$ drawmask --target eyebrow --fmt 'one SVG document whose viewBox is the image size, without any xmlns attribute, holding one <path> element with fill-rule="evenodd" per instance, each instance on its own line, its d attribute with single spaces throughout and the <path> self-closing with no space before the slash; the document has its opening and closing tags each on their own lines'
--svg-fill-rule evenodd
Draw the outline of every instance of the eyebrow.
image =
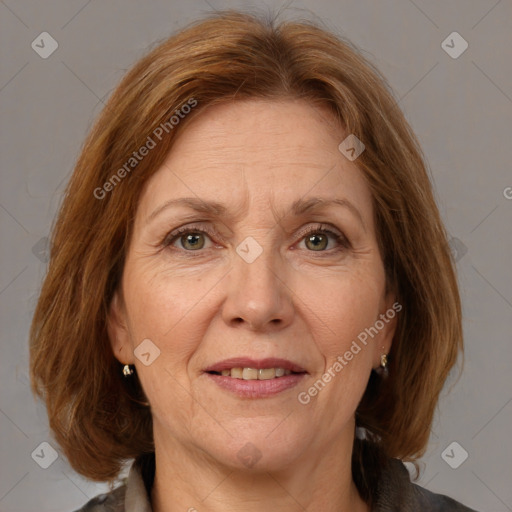
<svg viewBox="0 0 512 512">
<path fill-rule="evenodd" d="M 194 197 L 185 197 L 183 198 L 172 199 L 167 201 L 155 209 L 147 218 L 146 223 L 148 223 L 165 210 L 177 206 L 187 207 L 201 213 L 214 217 L 219 217 L 225 215 L 228 210 L 223 204 L 216 201 L 207 201 Z M 366 226 L 360 211 L 349 200 L 337 198 L 335 199 L 327 199 L 316 197 L 305 199 L 299 199 L 293 202 L 291 208 L 292 213 L 297 216 L 325 209 L 332 206 L 340 206 L 349 210 L 361 223 L 366 231 Z"/>
<path fill-rule="evenodd" d="M 325 199 L 317 197 L 313 197 L 308 199 L 299 199 L 292 204 L 292 212 L 296 215 L 300 215 L 309 212 L 326 209 L 331 206 L 340 206 L 349 210 L 360 222 L 365 230 L 366 232 L 366 226 L 360 211 L 356 208 L 354 204 L 347 199 L 335 198 L 337 199 Z"/>
<path fill-rule="evenodd" d="M 167 201 L 158 207 L 150 214 L 146 220 L 147 224 L 163 211 L 169 208 L 178 206 L 187 207 L 201 213 L 207 214 L 211 216 L 217 216 L 219 217 L 223 215 L 227 212 L 227 208 L 219 202 L 213 201 L 206 201 L 193 197 L 183 197 L 185 198 L 172 199 Z"/>
</svg>

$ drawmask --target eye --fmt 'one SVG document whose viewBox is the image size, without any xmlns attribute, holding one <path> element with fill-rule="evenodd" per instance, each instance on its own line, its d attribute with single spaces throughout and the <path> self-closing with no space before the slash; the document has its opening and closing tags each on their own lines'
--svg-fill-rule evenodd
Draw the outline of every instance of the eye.
<svg viewBox="0 0 512 512">
<path fill-rule="evenodd" d="M 299 233 L 301 243 L 304 242 L 306 249 L 312 252 L 333 252 L 349 248 L 351 243 L 348 240 L 342 233 L 329 228 L 328 225 L 311 226 Z M 171 247 L 189 252 L 197 252 L 211 247 L 212 242 L 211 238 L 215 235 L 206 228 L 200 228 L 192 226 L 178 228 L 167 235 L 161 243 L 162 248 Z"/>
<path fill-rule="evenodd" d="M 307 249 L 314 252 L 327 252 L 326 249 L 339 250 L 350 247 L 350 244 L 344 235 L 339 232 L 329 229 L 323 226 L 311 226 L 301 233 L 303 237 L 301 243 L 303 240 Z M 335 247 L 329 247 L 329 243 L 330 239 L 335 241 L 334 242 Z"/>
<path fill-rule="evenodd" d="M 184 228 L 179 228 L 168 234 L 162 242 L 162 246 L 165 247 L 172 246 L 192 252 L 197 251 L 204 248 L 207 241 L 210 237 L 207 230 L 190 227 L 182 227 Z M 175 246 L 177 242 L 181 246 Z"/>
</svg>

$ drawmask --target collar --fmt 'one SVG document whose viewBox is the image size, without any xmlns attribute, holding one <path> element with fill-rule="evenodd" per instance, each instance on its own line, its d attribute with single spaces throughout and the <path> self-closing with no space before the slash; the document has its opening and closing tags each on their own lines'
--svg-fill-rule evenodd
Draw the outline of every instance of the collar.
<svg viewBox="0 0 512 512">
<path fill-rule="evenodd" d="M 150 500 L 150 494 L 154 476 L 155 465 L 154 454 L 148 454 L 140 457 L 132 464 L 125 485 L 126 490 L 124 499 L 125 503 L 124 512 L 152 512 Z"/>
<path fill-rule="evenodd" d="M 435 494 L 412 483 L 407 469 L 399 459 L 389 459 L 388 463 L 382 474 L 374 496 L 375 502 L 372 508 L 372 512 L 407 512 L 430 511 L 475 512 L 446 496 Z M 140 457 L 132 464 L 124 488 L 124 512 L 152 512 L 150 500 L 150 495 L 154 477 L 155 467 L 155 459 L 154 454 L 147 454 Z M 122 500 L 122 496 L 118 495 L 117 500 Z"/>
</svg>

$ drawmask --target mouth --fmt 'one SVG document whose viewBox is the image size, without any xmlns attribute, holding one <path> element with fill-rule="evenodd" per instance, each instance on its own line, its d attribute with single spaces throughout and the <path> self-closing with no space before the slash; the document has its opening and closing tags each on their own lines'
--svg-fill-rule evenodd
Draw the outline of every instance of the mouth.
<svg viewBox="0 0 512 512">
<path fill-rule="evenodd" d="M 285 376 L 299 372 L 291 372 L 290 370 L 282 368 L 263 368 L 259 369 L 248 367 L 243 368 L 241 367 L 234 367 L 234 368 L 223 370 L 219 372 L 212 371 L 207 373 L 214 375 L 220 375 L 237 379 L 248 380 L 268 380 Z"/>
<path fill-rule="evenodd" d="M 308 373 L 305 369 L 295 363 L 284 359 L 270 358 L 259 360 L 244 358 L 235 358 L 223 361 L 205 369 L 205 374 L 219 387 L 243 398 L 260 398 L 269 397 L 285 391 L 297 385 Z"/>
</svg>

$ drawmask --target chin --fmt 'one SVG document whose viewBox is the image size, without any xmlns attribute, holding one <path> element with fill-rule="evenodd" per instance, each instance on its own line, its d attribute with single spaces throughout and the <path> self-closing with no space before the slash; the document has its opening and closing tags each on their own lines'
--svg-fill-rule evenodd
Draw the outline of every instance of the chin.
<svg viewBox="0 0 512 512">
<path fill-rule="evenodd" d="M 284 420 L 273 418 L 272 422 L 266 421 L 264 428 L 252 429 L 227 430 L 231 432 L 235 431 L 239 434 L 229 438 L 227 443 L 223 445 L 221 440 L 215 441 L 208 447 L 204 447 L 217 462 L 239 471 L 264 472 L 284 470 L 296 462 L 310 444 L 310 439 L 305 437 L 304 429 L 292 428 L 288 425 L 278 433 L 272 430 Z M 255 420 L 249 418 L 250 422 Z M 268 428 L 270 423 L 272 427 Z"/>
</svg>

